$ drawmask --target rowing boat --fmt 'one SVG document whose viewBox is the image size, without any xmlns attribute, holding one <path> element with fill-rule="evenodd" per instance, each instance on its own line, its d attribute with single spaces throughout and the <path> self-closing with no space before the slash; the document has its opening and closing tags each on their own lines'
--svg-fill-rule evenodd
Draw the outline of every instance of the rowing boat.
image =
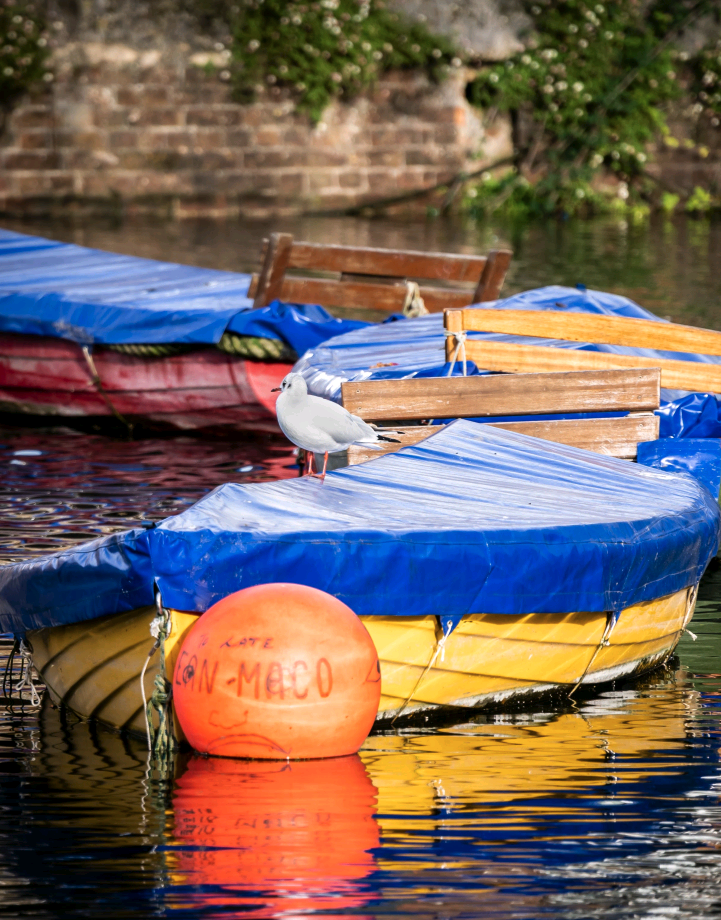
<svg viewBox="0 0 721 920">
<path fill-rule="evenodd" d="M 699 580 L 719 544 L 719 503 L 696 479 L 459 419 L 417 445 L 328 475 L 324 483 L 314 479 L 222 486 L 183 513 L 147 530 L 126 531 L 43 559 L 0 569 L 0 628 L 28 636 L 35 663 L 52 697 L 80 714 L 136 733 L 145 730 L 139 677 L 151 646 L 154 590 L 158 590 L 173 624 L 165 645 L 166 673 L 171 675 L 185 633 L 211 604 L 238 589 L 273 581 L 307 584 L 337 596 L 360 615 L 378 648 L 383 683 L 378 721 L 437 709 L 516 706 L 544 692 L 569 693 L 579 685 L 594 685 L 641 674 L 667 660 L 692 617 Z M 157 654 L 145 673 L 145 692 L 150 695 L 158 666 Z"/>
<path fill-rule="evenodd" d="M 74 419 L 114 417 L 123 422 L 175 429 L 248 429 L 278 431 L 271 391 L 288 371 L 299 353 L 331 336 L 366 324 L 335 319 L 319 307 L 272 304 L 256 310 L 248 293 L 251 276 L 129 257 L 0 230 L 0 411 L 28 415 Z"/>
<path fill-rule="evenodd" d="M 661 367 L 660 437 L 721 438 L 721 404 L 715 394 L 721 391 L 721 332 L 668 323 L 626 297 L 605 292 L 552 286 L 521 292 L 497 301 L 426 316 L 354 330 L 324 342 L 306 352 L 293 369 L 304 376 L 311 394 L 339 401 L 343 384 L 374 380 L 395 380 L 506 372 L 523 373 Z"/>
</svg>

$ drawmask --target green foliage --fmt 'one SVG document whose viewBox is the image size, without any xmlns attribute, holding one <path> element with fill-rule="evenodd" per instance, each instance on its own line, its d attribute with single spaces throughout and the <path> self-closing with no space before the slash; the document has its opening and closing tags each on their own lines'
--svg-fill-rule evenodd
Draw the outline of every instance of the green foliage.
<svg viewBox="0 0 721 920">
<path fill-rule="evenodd" d="M 645 5 L 619 0 L 595 3 L 575 0 L 537 0 L 526 5 L 538 31 L 535 46 L 481 73 L 472 86 L 472 101 L 483 107 L 529 112 L 533 122 L 530 141 L 518 152 L 520 171 L 531 171 L 540 159 L 545 165 L 545 178 L 536 186 L 538 195 L 545 195 L 544 211 L 571 213 L 586 211 L 595 196 L 584 191 L 599 170 L 608 169 L 633 189 L 635 179 L 643 173 L 647 147 L 658 131 L 667 130 L 662 105 L 680 94 L 671 48 L 660 42 L 655 31 L 659 24 Z"/>
<path fill-rule="evenodd" d="M 232 78 L 236 96 L 241 101 L 250 101 L 262 86 L 288 91 L 316 123 L 328 104 L 334 97 L 349 97 L 371 84 L 378 75 L 389 69 L 423 68 L 438 80 L 451 64 L 461 65 L 448 39 L 431 35 L 423 25 L 404 22 L 397 14 L 386 9 L 382 0 L 320 0 L 314 3 L 295 0 L 243 0 L 237 11 L 234 33 L 233 57 L 235 64 Z"/>
<path fill-rule="evenodd" d="M 21 0 L 0 0 L 0 107 L 6 110 L 37 81 L 52 79 L 52 75 L 47 72 L 45 65 L 48 54 L 44 18 L 34 3 Z"/>
<path fill-rule="evenodd" d="M 692 194 L 686 203 L 685 208 L 687 212 L 694 213 L 700 213 L 704 214 L 709 212 L 713 205 L 713 200 L 711 194 L 706 190 L 696 185 Z"/>
<path fill-rule="evenodd" d="M 693 112 L 697 115 L 707 115 L 715 128 L 721 124 L 721 57 L 721 41 L 717 41 L 714 45 L 705 49 L 689 63 L 692 76 L 691 88 L 694 98 Z"/>
<path fill-rule="evenodd" d="M 661 208 L 665 213 L 670 214 L 675 210 L 680 200 L 680 196 L 670 192 L 664 192 L 661 197 Z"/>
<path fill-rule="evenodd" d="M 510 170 L 500 177 L 495 177 L 485 174 L 481 182 L 467 191 L 464 205 L 467 212 L 476 217 L 482 217 L 501 211 L 513 220 L 521 220 L 529 218 L 547 218 L 559 214 L 576 214 L 584 216 L 607 212 L 615 209 L 622 199 L 611 199 L 596 192 L 590 184 L 580 177 L 567 181 L 560 188 L 553 175 L 543 176 L 533 184 L 516 170 Z"/>
</svg>

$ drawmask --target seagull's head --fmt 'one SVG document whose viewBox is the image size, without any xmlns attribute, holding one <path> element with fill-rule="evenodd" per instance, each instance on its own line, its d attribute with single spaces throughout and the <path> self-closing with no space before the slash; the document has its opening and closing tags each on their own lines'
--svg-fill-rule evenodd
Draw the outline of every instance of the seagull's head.
<svg viewBox="0 0 721 920">
<path fill-rule="evenodd" d="M 291 372 L 285 376 L 280 387 L 273 388 L 272 392 L 280 391 L 284 393 L 287 392 L 291 395 L 297 397 L 302 397 L 307 395 L 307 384 L 302 374 L 295 372 Z"/>
</svg>

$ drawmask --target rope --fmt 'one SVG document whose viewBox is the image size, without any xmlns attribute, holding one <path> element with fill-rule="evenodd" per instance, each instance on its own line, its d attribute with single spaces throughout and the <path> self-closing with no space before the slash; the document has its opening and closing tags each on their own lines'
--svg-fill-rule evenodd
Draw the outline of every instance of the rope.
<svg viewBox="0 0 721 920">
<path fill-rule="evenodd" d="M 133 426 L 115 407 L 104 389 L 88 345 L 82 345 L 81 350 L 90 371 L 92 381 L 101 397 L 116 418 L 127 427 L 130 435 L 132 436 Z"/>
<path fill-rule="evenodd" d="M 160 343 L 156 344 L 136 343 L 126 343 L 124 344 L 105 345 L 108 349 L 118 353 L 139 357 L 147 357 L 151 358 L 160 357 L 169 357 L 184 353 L 195 346 L 177 343 Z"/>
<path fill-rule="evenodd" d="M 445 646 L 452 630 L 452 626 L 449 622 L 448 632 L 444 631 L 442 636 L 437 642 L 436 647 L 429 662 L 424 669 L 418 679 L 410 694 L 391 721 L 392 726 L 403 713 L 415 695 L 422 681 L 434 665 L 440 652 L 442 663 L 445 659 Z"/>
<path fill-rule="evenodd" d="M 12 671 L 14 663 L 15 654 L 19 649 L 19 640 L 15 639 L 14 640 L 10 653 L 6 662 L 6 666 L 3 675 L 2 686 L 3 692 L 3 696 L 6 700 L 11 697 L 12 686 L 11 682 L 12 678 Z"/>
<path fill-rule="evenodd" d="M 33 666 L 31 653 L 25 644 L 23 640 L 19 641 L 18 650 L 22 660 L 21 665 L 21 679 L 13 685 L 13 691 L 22 698 L 23 691 L 29 691 L 31 705 L 35 706 L 39 706 L 41 702 L 41 698 L 37 691 L 33 674 Z"/>
<path fill-rule="evenodd" d="M 614 628 L 620 617 L 615 612 L 611 611 L 607 613 L 607 623 L 600 641 L 592 656 L 582 674 L 571 690 L 569 691 L 568 696 L 570 698 L 584 680 L 601 649 L 610 645 L 609 638 Z"/>
<path fill-rule="evenodd" d="M 406 281 L 406 295 L 402 309 L 402 313 L 405 317 L 411 318 L 429 314 L 429 312 L 420 293 L 420 289 L 418 283 L 413 281 Z"/>
<path fill-rule="evenodd" d="M 463 365 L 463 377 L 467 376 L 467 362 L 465 344 L 467 337 L 467 332 L 462 330 L 454 332 L 455 331 L 444 330 L 444 334 L 446 338 L 453 337 L 456 343 L 456 346 L 450 363 L 451 365 L 446 377 L 451 377 L 456 363 L 459 359 L 459 354 L 462 354 L 461 360 Z"/>
<path fill-rule="evenodd" d="M 276 339 L 237 334 L 230 332 L 225 332 L 217 344 L 218 349 L 227 354 L 251 360 L 294 363 L 298 358 L 297 353 L 281 339 Z"/>
<path fill-rule="evenodd" d="M 172 683 L 166 679 L 165 650 L 165 641 L 169 636 L 172 625 L 170 611 L 162 607 L 162 602 L 158 593 L 156 599 L 158 612 L 150 625 L 150 631 L 155 640 L 149 652 L 141 672 L 140 683 L 146 721 L 146 734 L 149 753 L 163 766 L 168 765 L 176 746 L 172 725 Z M 150 698 L 146 699 L 144 683 L 145 674 L 150 660 L 158 649 L 160 649 L 160 659 L 158 671 L 154 680 L 154 688 Z M 153 709 L 158 714 L 158 727 L 157 732 L 153 725 Z"/>
<path fill-rule="evenodd" d="M 226 354 L 251 360 L 295 363 L 298 357 L 297 353 L 281 339 L 241 335 L 225 331 L 216 347 Z M 197 346 L 179 343 L 129 343 L 102 346 L 117 353 L 144 358 L 158 358 L 171 357 L 188 352 Z"/>
</svg>

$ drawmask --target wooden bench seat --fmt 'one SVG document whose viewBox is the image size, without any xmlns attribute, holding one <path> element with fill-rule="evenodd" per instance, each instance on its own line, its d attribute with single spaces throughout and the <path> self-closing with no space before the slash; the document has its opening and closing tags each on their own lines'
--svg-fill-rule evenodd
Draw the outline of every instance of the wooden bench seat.
<svg viewBox="0 0 721 920">
<path fill-rule="evenodd" d="M 657 439 L 660 419 L 652 413 L 660 404 L 660 373 L 657 367 L 613 370 L 528 374 L 494 374 L 466 377 L 420 378 L 349 382 L 342 383 L 342 403 L 349 411 L 369 422 L 380 423 L 393 428 L 400 443 L 383 443 L 383 452 L 391 452 L 424 439 L 441 427 L 422 423 L 435 419 L 474 418 L 606 412 L 629 412 L 627 416 L 606 418 L 517 421 L 491 422 L 499 427 L 625 459 L 636 459 L 638 442 Z M 352 446 L 348 451 L 349 465 L 378 457 L 382 452 Z"/>
<path fill-rule="evenodd" d="M 661 386 L 691 391 L 721 393 L 721 365 L 657 357 L 650 358 L 591 351 L 564 349 L 548 346 L 465 338 L 467 332 L 490 332 L 600 344 L 608 344 L 712 356 L 721 356 L 721 332 L 650 320 L 573 312 L 478 309 L 449 309 L 444 316 L 447 361 L 465 357 L 484 370 L 520 373 L 620 368 L 661 367 Z"/>
<path fill-rule="evenodd" d="M 484 256 L 447 254 L 319 244 L 296 241 L 288 233 L 274 233 L 264 242 L 260 272 L 253 274 L 249 292 L 255 307 L 265 306 L 275 299 L 290 303 L 312 303 L 327 307 L 364 308 L 401 313 L 408 294 L 408 282 L 416 282 L 428 312 L 434 312 L 497 299 L 512 255 L 508 250 L 495 250 Z M 327 277 L 318 277 L 318 273 L 325 273 Z"/>
</svg>

